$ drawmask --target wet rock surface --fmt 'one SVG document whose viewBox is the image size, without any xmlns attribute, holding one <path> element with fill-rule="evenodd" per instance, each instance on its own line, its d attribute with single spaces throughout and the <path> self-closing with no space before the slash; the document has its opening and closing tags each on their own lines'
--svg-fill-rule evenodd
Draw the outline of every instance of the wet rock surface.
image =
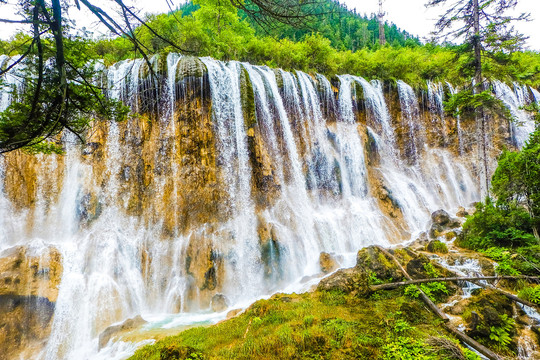
<svg viewBox="0 0 540 360">
<path fill-rule="evenodd" d="M 147 323 L 140 315 L 136 316 L 136 317 L 129 319 L 118 325 L 111 326 L 104 330 L 99 336 L 99 349 L 105 347 L 109 341 L 114 337 L 124 332 L 130 331 L 142 326 Z"/>
<path fill-rule="evenodd" d="M 52 247 L 48 247 L 41 249 L 34 249 L 22 246 L 18 246 L 3 251 L 0 255 L 0 295 L 23 296 L 32 296 L 43 297 L 47 299 L 51 302 L 55 302 L 58 295 L 58 288 L 62 274 L 62 258 L 60 252 L 56 249 Z"/>
<path fill-rule="evenodd" d="M 327 273 L 329 273 L 333 271 L 339 267 L 338 263 L 334 255 L 324 252 L 320 254 L 319 259 L 319 264 L 322 272 L 326 274 Z"/>
<path fill-rule="evenodd" d="M 62 258 L 60 253 L 57 249 L 50 247 L 35 249 L 23 246 L 19 246 L 2 251 L 0 255 L 0 350 L 0 359 L 13 359 L 19 352 L 34 348 L 38 349 L 42 347 L 50 332 L 60 282 L 62 274 Z"/>
<path fill-rule="evenodd" d="M 229 304 L 229 302 L 226 296 L 222 294 L 217 294 L 212 297 L 211 303 L 211 307 L 212 311 L 216 312 L 220 312 L 224 311 L 228 308 Z"/>
<path fill-rule="evenodd" d="M 54 314 L 55 304 L 43 297 L 10 295 L 0 295 L 0 360 L 8 360 L 19 358 L 19 354 L 30 349 L 40 349 L 45 343 L 50 333 L 50 328 Z"/>
</svg>

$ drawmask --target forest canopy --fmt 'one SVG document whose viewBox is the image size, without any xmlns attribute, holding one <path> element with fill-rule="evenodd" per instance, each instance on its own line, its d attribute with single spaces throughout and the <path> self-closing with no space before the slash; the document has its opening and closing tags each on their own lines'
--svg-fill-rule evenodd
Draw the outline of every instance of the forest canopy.
<svg viewBox="0 0 540 360">
<path fill-rule="evenodd" d="M 371 79 L 394 80 L 401 79 L 415 86 L 423 86 L 426 80 L 448 81 L 459 84 L 469 81 L 470 77 L 462 71 L 469 59 L 459 51 L 461 45 L 447 44 L 421 43 L 418 38 L 397 28 L 395 24 L 385 24 L 387 44 L 383 47 L 378 43 L 379 31 L 376 16 L 365 17 L 332 0 L 317 1 L 315 11 L 323 15 L 308 18 L 303 24 L 284 24 L 276 21 L 272 27 L 264 26 L 227 1 L 213 0 L 193 0 L 166 14 L 148 15 L 145 19 L 149 27 L 141 26 L 134 29 L 134 33 L 148 51 L 154 53 L 178 52 L 180 47 L 186 55 L 209 56 L 221 60 L 235 60 L 291 70 L 322 73 L 329 76 L 348 73 Z M 540 86 L 540 54 L 533 51 L 518 51 L 504 55 L 508 58 L 504 66 L 487 58 L 483 65 L 485 77 L 535 86 Z M 125 59 L 142 56 L 140 52 L 125 35 L 113 38 L 87 39 L 88 54 L 109 64 Z M 15 55 L 27 38 L 24 34 L 17 34 L 12 40 L 0 43 L 0 53 Z"/>
</svg>

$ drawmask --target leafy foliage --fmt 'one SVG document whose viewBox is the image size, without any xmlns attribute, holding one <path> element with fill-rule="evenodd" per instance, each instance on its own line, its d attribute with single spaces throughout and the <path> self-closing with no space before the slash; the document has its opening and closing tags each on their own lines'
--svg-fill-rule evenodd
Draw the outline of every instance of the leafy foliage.
<svg viewBox="0 0 540 360">
<path fill-rule="evenodd" d="M 349 27 L 353 33 L 356 25 L 362 33 L 364 19 L 353 12 L 345 13 L 341 5 L 334 4 L 338 10 L 320 17 L 306 30 L 289 26 L 272 28 L 264 32 L 249 18 L 225 1 L 209 0 L 196 0 L 181 7 L 174 13 L 150 16 L 147 23 L 165 38 L 170 39 L 188 54 L 199 56 L 210 56 L 220 60 L 236 60 L 282 68 L 289 71 L 296 70 L 321 73 L 328 76 L 347 73 L 363 76 L 368 79 L 395 80 L 400 79 L 416 87 L 424 86 L 426 80 L 448 81 L 456 85 L 470 84 L 470 75 L 461 71 L 468 66 L 467 55 L 462 53 L 459 46 L 438 46 L 431 44 L 419 46 L 404 34 L 395 37 L 406 40 L 392 39 L 392 31 L 386 33 L 390 45 L 382 47 L 377 44 L 362 46 L 362 37 L 348 36 Z M 534 52 L 516 52 L 508 55 L 511 61 L 505 66 L 498 65 L 495 60 L 488 58 L 484 60 L 484 73 L 486 77 L 532 85 L 540 85 L 540 55 Z M 130 57 L 139 56 L 138 52 L 128 51 L 131 46 L 129 40 L 120 37 L 114 40 L 104 39 L 95 43 L 94 52 L 108 64 Z M 136 33 L 146 47 L 155 52 L 166 52 L 177 51 L 173 46 L 154 36 L 146 27 L 136 28 Z M 372 38 L 378 39 L 378 27 L 375 23 L 376 19 L 368 19 L 368 30 L 373 28 Z"/>
<path fill-rule="evenodd" d="M 475 95 L 471 89 L 467 90 L 464 90 L 450 96 L 450 98 L 445 103 L 445 111 L 455 116 L 474 116 L 477 110 L 481 108 L 485 111 L 486 115 L 497 115 L 509 120 L 514 119 L 508 108 L 502 101 L 494 97 L 492 92 L 487 90 L 476 94 Z"/>
<path fill-rule="evenodd" d="M 383 360 L 420 360 L 435 359 L 435 357 L 426 354 L 426 350 L 423 343 L 409 337 L 399 337 L 396 341 L 386 344 L 383 348 L 384 353 Z"/>
<path fill-rule="evenodd" d="M 498 166 L 493 177 L 492 188 L 497 197 L 499 206 L 506 206 L 506 204 L 515 203 L 527 210 L 530 217 L 531 226 L 538 236 L 540 229 L 540 130 L 536 130 L 531 136 L 524 148 L 518 152 L 513 152 L 505 151 L 499 160 Z"/>
<path fill-rule="evenodd" d="M 514 203 L 498 205 L 491 199 L 487 198 L 485 202 L 476 204 L 476 211 L 473 216 L 469 217 L 463 226 L 463 232 L 458 241 L 459 245 L 473 249 L 487 249 L 494 246 L 507 247 L 515 247 L 527 245 L 534 243 L 534 236 L 531 234 L 532 230 L 530 217 L 527 211 Z"/>
<path fill-rule="evenodd" d="M 331 46 L 338 50 L 345 51 L 354 51 L 364 48 L 372 49 L 378 47 L 379 31 L 379 23 L 374 13 L 369 17 L 358 14 L 355 9 L 350 10 L 343 4 L 331 0 L 313 1 L 309 8 L 309 13 L 321 16 L 311 16 L 304 22 L 294 24 L 286 23 L 261 24 L 256 17 L 246 16 L 244 12 L 240 12 L 241 17 L 246 20 L 255 31 L 256 35 L 260 37 L 270 36 L 279 39 L 288 39 L 292 41 L 301 41 L 312 34 L 314 30 L 318 32 L 324 37 L 330 40 Z M 420 40 L 405 31 L 400 30 L 395 24 L 385 24 L 385 35 L 388 42 L 394 46 L 405 46 L 412 47 L 420 45 Z M 185 16 L 189 16 L 201 7 L 200 2 L 191 1 L 181 5 L 178 9 Z M 246 1 L 249 7 L 250 1 Z"/>
<path fill-rule="evenodd" d="M 16 75 L 26 79 L 23 90 L 12 92 L 13 100 L 6 110 L 0 113 L 0 150 L 6 151 L 25 146 L 31 151 L 60 152 L 59 147 L 52 142 L 43 142 L 47 139 L 52 139 L 64 129 L 81 136 L 93 120 L 99 117 L 122 121 L 127 115 L 127 109 L 119 102 L 106 98 L 100 88 L 87 81 L 95 77 L 95 63 L 85 52 L 89 45 L 87 40 L 79 37 L 66 37 L 63 46 L 63 54 L 66 65 L 61 72 L 55 61 L 44 61 L 57 51 L 55 43 L 51 40 L 46 47 L 42 46 L 40 51 L 32 42 L 25 46 L 29 54 Z"/>
<path fill-rule="evenodd" d="M 505 348 L 512 342 L 512 338 L 511 334 L 515 329 L 515 320 L 511 317 L 506 314 L 499 315 L 500 323 L 499 325 L 490 327 L 490 333 L 489 337 L 491 341 L 495 343 L 497 347 L 501 348 Z"/>
<path fill-rule="evenodd" d="M 519 291 L 518 296 L 523 299 L 526 300 L 535 304 L 540 304 L 540 286 L 527 286 L 525 287 Z"/>
</svg>

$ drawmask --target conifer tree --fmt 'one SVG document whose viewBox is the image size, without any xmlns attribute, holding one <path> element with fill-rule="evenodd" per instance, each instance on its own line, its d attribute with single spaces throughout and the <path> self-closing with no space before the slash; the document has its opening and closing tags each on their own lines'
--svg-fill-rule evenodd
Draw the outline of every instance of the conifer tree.
<svg viewBox="0 0 540 360">
<path fill-rule="evenodd" d="M 525 13 L 514 16 L 509 13 L 518 5 L 518 0 L 431 0 L 425 5 L 429 7 L 444 6 L 446 10 L 436 23 L 435 35 L 446 40 L 465 40 L 460 52 L 468 55 L 469 61 L 462 70 L 465 75 L 469 75 L 472 79 L 472 87 L 463 89 L 465 93 L 455 95 L 462 101 L 454 101 L 453 105 L 474 109 L 478 132 L 477 136 L 479 149 L 479 158 L 482 171 L 484 190 L 487 194 L 489 186 L 488 149 L 488 122 L 489 112 L 496 107 L 500 107 L 489 92 L 487 80 L 483 75 L 484 58 L 488 57 L 498 62 L 508 62 L 509 54 L 522 48 L 526 38 L 515 30 L 513 23 L 517 21 L 524 21 L 529 20 L 530 15 Z"/>
</svg>

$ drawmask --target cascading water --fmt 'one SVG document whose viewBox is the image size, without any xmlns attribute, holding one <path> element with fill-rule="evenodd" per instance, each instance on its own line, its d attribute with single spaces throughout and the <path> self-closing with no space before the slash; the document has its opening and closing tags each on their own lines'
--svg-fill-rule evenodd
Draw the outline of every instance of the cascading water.
<svg viewBox="0 0 540 360">
<path fill-rule="evenodd" d="M 87 144 L 83 145 L 67 133 L 63 137 L 65 155 L 42 155 L 10 154 L 0 159 L 0 251 L 16 245 L 59 249 L 63 271 L 55 306 L 55 313 L 46 347 L 36 359 L 104 358 L 105 354 L 124 354 L 129 347 L 111 344 L 99 350 L 97 336 L 110 325 L 140 314 L 156 327 L 173 327 L 196 318 L 217 319 L 209 310 L 217 294 L 223 294 L 232 307 L 285 288 L 294 290 L 304 286 L 301 278 L 320 274 L 319 253 L 333 253 L 343 267 L 354 264 L 354 251 L 371 244 L 387 245 L 407 240 L 426 227 L 431 213 L 440 208 L 452 210 L 480 199 L 480 190 L 470 162 L 456 157 L 448 147 L 430 148 L 425 138 L 432 117 L 422 115 L 414 89 L 400 80 L 398 84 L 400 116 L 392 113 L 382 83 L 348 75 L 340 76 L 337 84 L 320 75 L 313 77 L 303 72 L 290 73 L 238 62 L 225 63 L 208 58 L 196 59 L 170 54 L 166 59 L 152 58 L 151 65 L 157 74 L 162 65 L 167 71 L 163 80 L 148 78 L 148 64 L 141 59 L 123 61 L 106 70 L 107 95 L 130 105 L 134 113 L 127 123 L 96 123 Z M 442 123 L 442 86 L 432 84 L 431 100 Z M 2 106 L 8 106 L 10 98 L 2 91 Z M 17 189 L 26 187 L 28 200 Z M 517 112 L 521 100 L 514 98 Z M 0 66 L 9 59 L 1 57 Z"/>
<path fill-rule="evenodd" d="M 399 96 L 400 100 L 404 125 L 408 131 L 407 138 L 408 136 L 408 142 L 405 151 L 405 155 L 411 164 L 415 164 L 419 157 L 420 153 L 423 149 L 423 130 L 421 124 L 417 120 L 420 114 L 417 98 L 414 91 L 411 86 L 400 80 L 397 83 Z"/>
<path fill-rule="evenodd" d="M 518 84 L 514 84 L 514 91 L 506 84 L 499 81 L 493 81 L 493 87 L 496 95 L 508 108 L 514 117 L 514 121 L 509 126 L 511 127 L 513 139 L 518 147 L 523 147 L 529 135 L 535 129 L 535 123 L 523 108 L 523 106 L 527 105 L 530 101 L 528 94 L 528 88 L 525 86 L 521 86 Z"/>
<path fill-rule="evenodd" d="M 540 92 L 537 90 L 533 88 L 530 88 L 531 91 L 533 95 L 534 99 L 537 103 L 540 103 Z"/>
<path fill-rule="evenodd" d="M 459 155 L 463 155 L 464 153 L 463 133 L 463 129 L 461 123 L 461 117 L 458 115 L 456 118 L 456 127 L 458 142 L 458 147 Z M 456 95 L 457 93 L 457 89 L 449 83 L 447 82 L 446 84 L 448 88 L 451 95 Z"/>
<path fill-rule="evenodd" d="M 447 142 L 445 118 L 444 101 L 444 89 L 442 83 L 435 83 L 428 81 L 427 87 L 428 93 L 428 103 L 430 112 L 432 115 L 432 127 L 440 136 L 443 144 Z"/>
</svg>

